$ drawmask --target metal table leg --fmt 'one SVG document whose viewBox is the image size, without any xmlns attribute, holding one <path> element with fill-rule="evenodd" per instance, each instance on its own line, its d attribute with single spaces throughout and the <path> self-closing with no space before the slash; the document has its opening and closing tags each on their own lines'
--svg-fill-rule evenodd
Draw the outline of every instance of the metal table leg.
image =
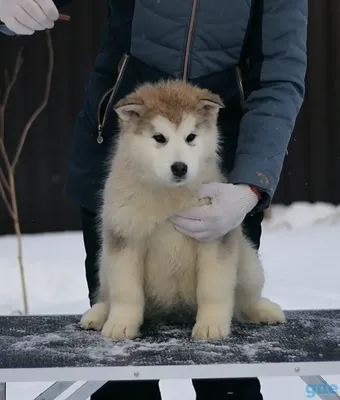
<svg viewBox="0 0 340 400">
<path fill-rule="evenodd" d="M 336 391 L 320 376 L 300 376 L 300 377 L 307 385 L 308 394 L 312 395 L 313 394 L 315 393 L 320 399 L 325 400 L 340 400 L 340 396 L 337 393 L 337 389 Z"/>
<path fill-rule="evenodd" d="M 0 400 L 6 400 L 6 382 L 0 382 Z"/>
<path fill-rule="evenodd" d="M 107 382 L 104 381 L 90 381 L 85 383 L 67 398 L 66 400 L 85 400 L 89 397 L 99 389 Z"/>
<path fill-rule="evenodd" d="M 72 386 L 75 382 L 67 382 L 59 381 L 61 382 L 56 382 L 43 392 L 37 397 L 33 400 L 52 400 L 56 399 L 59 395 L 65 392 L 68 388 Z"/>
</svg>

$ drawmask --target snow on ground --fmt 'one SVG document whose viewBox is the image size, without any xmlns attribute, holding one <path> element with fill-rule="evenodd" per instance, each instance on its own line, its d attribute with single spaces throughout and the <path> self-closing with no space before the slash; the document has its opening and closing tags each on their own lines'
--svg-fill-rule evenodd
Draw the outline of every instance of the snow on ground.
<svg viewBox="0 0 340 400">
<path fill-rule="evenodd" d="M 264 224 L 261 255 L 264 265 L 267 281 L 264 294 L 280 304 L 285 309 L 312 308 L 340 308 L 340 277 L 339 250 L 340 228 L 340 206 L 336 207 L 328 204 L 314 204 L 296 203 L 289 207 L 274 206 L 272 219 Z M 51 234 L 25 235 L 23 239 L 24 258 L 30 311 L 31 314 L 82 313 L 88 306 L 87 291 L 84 270 L 84 252 L 81 232 Z M 0 315 L 15 313 L 22 308 L 19 273 L 16 256 L 16 241 L 14 236 L 2 236 L 0 240 Z M 298 377 L 280 378 L 271 378 L 261 377 L 262 391 L 265 400 L 304 399 L 308 398 L 304 383 Z M 161 390 L 164 400 L 194 400 L 194 393 L 189 380 L 181 381 L 161 381 Z M 25 383 L 8 384 L 8 400 L 31 400 L 49 385 L 49 382 Z M 340 376 L 327 376 L 328 383 L 340 386 Z M 66 399 L 65 394 L 57 399 Z"/>
</svg>

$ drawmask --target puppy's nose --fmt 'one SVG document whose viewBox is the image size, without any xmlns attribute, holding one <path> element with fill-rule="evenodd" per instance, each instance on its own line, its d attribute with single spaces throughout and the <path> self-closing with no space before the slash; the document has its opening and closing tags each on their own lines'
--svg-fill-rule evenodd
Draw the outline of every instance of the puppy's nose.
<svg viewBox="0 0 340 400">
<path fill-rule="evenodd" d="M 187 172 L 188 168 L 186 164 L 182 162 L 176 162 L 171 165 L 171 169 L 174 176 L 179 177 L 179 178 L 185 176 Z"/>
</svg>

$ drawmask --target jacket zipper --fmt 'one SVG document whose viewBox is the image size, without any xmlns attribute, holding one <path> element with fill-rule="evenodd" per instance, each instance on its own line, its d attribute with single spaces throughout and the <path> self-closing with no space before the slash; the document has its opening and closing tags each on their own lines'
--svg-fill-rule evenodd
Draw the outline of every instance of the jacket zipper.
<svg viewBox="0 0 340 400">
<path fill-rule="evenodd" d="M 240 94 L 241 100 L 240 99 L 242 108 L 244 108 L 244 104 L 245 98 L 244 89 L 243 85 L 242 74 L 239 66 L 236 67 L 236 72 L 237 82 Z"/>
<path fill-rule="evenodd" d="M 97 143 L 99 144 L 103 143 L 103 140 L 102 131 L 105 124 L 110 105 L 112 101 L 112 100 L 116 93 L 120 82 L 123 76 L 125 69 L 129 56 L 125 54 L 121 60 L 117 79 L 114 86 L 106 92 L 105 92 L 100 101 L 98 108 L 98 122 Z M 109 94 L 111 94 L 104 113 L 102 121 L 101 118 L 100 113 L 101 107 L 103 103 Z"/>
<path fill-rule="evenodd" d="M 192 38 L 192 34 L 195 20 L 195 17 L 197 5 L 197 0 L 193 0 L 189 28 L 187 38 L 185 53 L 184 61 L 183 76 L 183 80 L 186 81 L 188 76 L 189 56 Z"/>
</svg>

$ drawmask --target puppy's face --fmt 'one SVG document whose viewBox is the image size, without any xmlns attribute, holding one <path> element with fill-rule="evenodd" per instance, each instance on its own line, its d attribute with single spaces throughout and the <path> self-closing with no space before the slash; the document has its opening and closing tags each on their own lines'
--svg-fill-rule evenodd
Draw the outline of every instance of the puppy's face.
<svg viewBox="0 0 340 400">
<path fill-rule="evenodd" d="M 141 179 L 167 187 L 180 186 L 185 185 L 199 178 L 200 173 L 207 163 L 215 161 L 218 144 L 218 131 L 216 126 L 218 111 L 223 105 L 219 98 L 209 92 L 176 81 L 160 84 L 155 86 L 147 85 L 140 88 L 137 92 L 118 103 L 115 109 L 119 116 L 121 125 L 121 142 L 128 157 L 139 168 Z"/>
</svg>

